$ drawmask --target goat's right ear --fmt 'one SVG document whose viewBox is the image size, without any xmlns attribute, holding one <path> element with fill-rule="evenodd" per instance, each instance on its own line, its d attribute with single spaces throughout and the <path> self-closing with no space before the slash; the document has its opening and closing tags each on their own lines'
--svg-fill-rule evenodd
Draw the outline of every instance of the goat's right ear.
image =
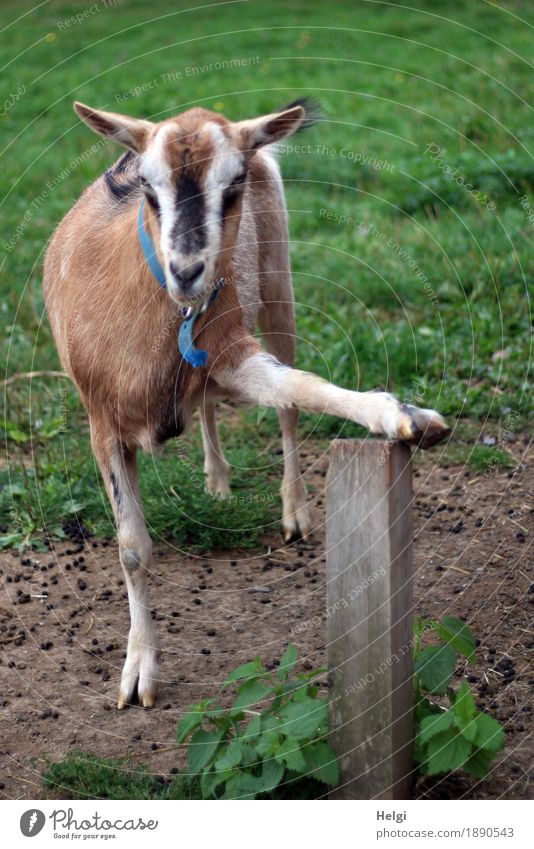
<svg viewBox="0 0 534 849">
<path fill-rule="evenodd" d="M 112 112 L 97 110 L 79 102 L 74 102 L 74 109 L 78 116 L 94 131 L 98 134 L 115 141 L 137 153 L 142 153 L 145 148 L 149 133 L 153 126 L 151 122 Z"/>
</svg>

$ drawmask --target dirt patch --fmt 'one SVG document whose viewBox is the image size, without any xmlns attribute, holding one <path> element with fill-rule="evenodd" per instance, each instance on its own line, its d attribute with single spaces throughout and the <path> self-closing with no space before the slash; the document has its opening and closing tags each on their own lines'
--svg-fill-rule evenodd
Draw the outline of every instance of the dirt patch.
<svg viewBox="0 0 534 849">
<path fill-rule="evenodd" d="M 327 466 L 326 443 L 306 453 L 307 480 L 313 497 L 314 532 L 310 540 L 283 548 L 279 535 L 267 535 L 264 548 L 255 552 L 212 552 L 197 557 L 161 544 L 156 545 L 150 595 L 162 645 L 161 668 L 164 681 L 153 712 L 134 707 L 119 713 L 115 707 L 128 630 L 128 607 L 115 542 L 92 540 L 56 545 L 46 554 L 1 554 L 0 635 L 3 709 L 0 724 L 1 773 L 0 792 L 6 798 L 41 798 L 46 795 L 40 779 L 48 759 L 59 760 L 75 747 L 106 757 L 128 756 L 148 766 L 150 771 L 167 777 L 184 762 L 173 743 L 176 723 L 186 705 L 212 693 L 231 668 L 259 653 L 268 664 L 278 660 L 290 636 L 298 646 L 306 669 L 325 663 L 325 627 L 324 482 Z M 534 581 L 532 548 L 534 509 L 532 478 L 534 455 L 528 436 L 519 434 L 507 446 L 518 466 L 513 470 L 476 473 L 458 465 L 443 468 L 436 464 L 437 452 L 419 457 L 415 469 L 415 584 L 416 612 L 435 617 L 448 613 L 465 618 L 480 640 L 478 666 L 467 671 L 479 707 L 489 711 L 505 725 L 506 747 L 485 782 L 459 777 L 419 782 L 417 795 L 429 798 L 532 798 L 529 775 L 533 760 L 528 740 L 531 728 L 534 675 L 529 665 L 533 643 Z M 323 622 L 318 627 L 292 634 L 292 628 L 303 619 Z"/>
</svg>

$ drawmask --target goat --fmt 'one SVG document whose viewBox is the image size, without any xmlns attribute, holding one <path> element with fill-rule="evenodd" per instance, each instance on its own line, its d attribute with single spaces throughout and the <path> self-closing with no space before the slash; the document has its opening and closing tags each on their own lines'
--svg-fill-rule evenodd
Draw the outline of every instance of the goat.
<svg viewBox="0 0 534 849">
<path fill-rule="evenodd" d="M 449 432 L 439 413 L 402 404 L 384 391 L 357 392 L 339 388 L 316 376 L 295 369 L 295 317 L 288 248 L 287 214 L 281 176 L 271 147 L 309 123 L 305 102 L 297 101 L 282 111 L 237 122 L 198 107 L 158 123 L 74 104 L 75 112 L 93 131 L 127 148 L 121 159 L 87 188 L 56 229 L 46 253 L 43 284 L 47 311 L 63 367 L 74 380 L 89 416 L 92 450 L 100 468 L 115 517 L 121 562 L 128 589 L 131 623 L 118 701 L 119 710 L 132 702 L 135 692 L 142 707 L 154 706 L 158 683 L 157 644 L 147 591 L 147 575 L 151 566 L 151 543 L 144 519 L 136 471 L 136 449 L 150 450 L 184 431 L 195 408 L 200 408 L 207 488 L 222 495 L 229 493 L 228 468 L 218 440 L 214 403 L 220 397 L 277 408 L 283 444 L 282 523 L 286 541 L 308 533 L 310 526 L 304 483 L 300 473 L 296 431 L 299 408 L 349 418 L 374 432 L 429 446 Z M 253 335 L 258 323 L 266 350 Z"/>
</svg>

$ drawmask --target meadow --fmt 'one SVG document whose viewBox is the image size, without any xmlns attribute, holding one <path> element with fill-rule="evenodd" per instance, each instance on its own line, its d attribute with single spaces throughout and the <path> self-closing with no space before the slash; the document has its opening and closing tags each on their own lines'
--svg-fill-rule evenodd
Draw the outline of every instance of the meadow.
<svg viewBox="0 0 534 849">
<path fill-rule="evenodd" d="M 303 95 L 320 101 L 323 117 L 315 127 L 291 140 L 279 150 L 288 203 L 299 340 L 298 364 L 348 388 L 386 387 L 405 400 L 440 409 L 455 427 L 456 449 L 470 428 L 478 433 L 487 422 L 508 432 L 523 429 L 530 419 L 531 310 L 534 221 L 534 126 L 531 103 L 534 8 L 524 2 L 412 2 L 408 8 L 395 3 L 292 0 L 270 4 L 232 1 L 218 4 L 129 0 L 88 3 L 51 0 L 33 8 L 28 2 L 3 2 L 0 13 L 3 102 L 0 106 L 1 166 L 0 323 L 5 360 L 2 421 L 5 453 L 0 469 L 0 546 L 39 545 L 44 532 L 59 538 L 79 523 L 101 537 L 113 533 L 110 512 L 90 449 L 86 415 L 69 380 L 52 374 L 60 368 L 41 295 L 42 261 L 48 238 L 84 188 L 118 157 L 120 150 L 93 137 L 72 112 L 72 101 L 158 120 L 198 104 L 235 120 L 271 111 Z M 197 428 L 186 437 L 184 452 L 170 442 L 160 456 L 142 458 L 142 486 L 150 532 L 199 549 L 255 546 L 264 529 L 279 518 L 278 483 L 281 473 L 277 420 L 273 411 L 229 411 L 221 427 L 236 499 L 224 504 L 203 492 L 201 447 Z M 354 426 L 330 417 L 301 416 L 302 444 L 360 432 Z"/>
</svg>

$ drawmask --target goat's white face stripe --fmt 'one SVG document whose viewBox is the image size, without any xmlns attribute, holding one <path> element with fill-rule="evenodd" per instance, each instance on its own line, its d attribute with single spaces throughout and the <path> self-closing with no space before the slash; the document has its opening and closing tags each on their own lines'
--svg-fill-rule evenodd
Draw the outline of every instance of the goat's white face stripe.
<svg viewBox="0 0 534 849">
<path fill-rule="evenodd" d="M 180 133 L 178 125 L 166 125 L 158 129 L 151 143 L 141 159 L 140 172 L 150 184 L 156 194 L 160 209 L 160 244 L 170 295 L 180 295 L 179 286 L 174 282 L 171 266 L 182 269 L 200 260 L 204 263 L 204 273 L 197 280 L 194 289 L 198 291 L 202 285 L 213 280 L 221 243 L 223 222 L 222 215 L 224 191 L 243 170 L 242 156 L 215 122 L 207 122 L 200 131 L 209 137 L 211 151 L 209 159 L 204 163 L 202 181 L 198 186 L 198 215 L 191 220 L 191 205 L 195 197 L 179 202 L 180 179 L 187 180 L 187 174 L 174 174 L 167 155 L 169 137 Z M 198 244 L 195 246 L 194 233 L 199 233 Z M 192 180 L 191 185 L 194 190 L 195 184 Z"/>
<path fill-rule="evenodd" d="M 160 209 L 160 246 L 164 258 L 167 277 L 169 273 L 169 266 L 172 256 L 171 233 L 176 220 L 175 192 L 172 177 L 170 164 L 166 160 L 164 145 L 168 136 L 176 133 L 176 128 L 168 125 L 158 129 L 149 147 L 142 157 L 140 170 L 155 191 Z"/>
</svg>

